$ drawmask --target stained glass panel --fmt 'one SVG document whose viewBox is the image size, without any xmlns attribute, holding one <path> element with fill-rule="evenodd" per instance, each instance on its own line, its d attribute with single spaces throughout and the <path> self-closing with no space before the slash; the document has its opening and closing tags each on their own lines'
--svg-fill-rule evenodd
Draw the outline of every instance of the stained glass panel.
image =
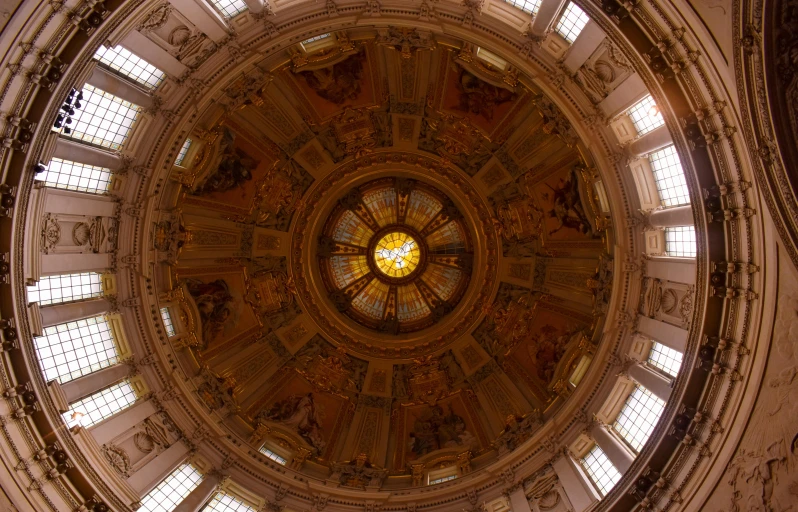
<svg viewBox="0 0 798 512">
<path fill-rule="evenodd" d="M 422 190 L 416 189 L 411 192 L 408 203 L 406 221 L 407 224 L 420 231 L 431 221 L 442 208 L 442 204 L 437 198 Z"/>
<path fill-rule="evenodd" d="M 435 231 L 427 237 L 427 242 L 430 252 L 440 254 L 456 254 L 462 251 L 465 247 L 465 235 L 462 228 L 458 222 L 449 222 Z"/>
<path fill-rule="evenodd" d="M 361 277 L 367 274 L 369 270 L 366 257 L 362 255 L 345 255 L 341 256 L 333 256 L 329 259 L 332 276 L 336 288 L 340 289 L 344 288 Z"/>
<path fill-rule="evenodd" d="M 389 285 L 373 278 L 372 281 L 352 300 L 352 307 L 359 312 L 374 319 L 382 319 L 389 290 Z"/>
<path fill-rule="evenodd" d="M 405 321 L 415 321 L 423 318 L 431 313 L 420 292 L 413 283 L 407 285 L 401 286 L 397 289 L 397 318 L 400 322 Z"/>
<path fill-rule="evenodd" d="M 460 270 L 450 267 L 434 264 L 430 264 L 427 269 L 422 278 L 425 283 L 443 300 L 448 300 L 454 293 L 461 279 L 462 275 Z"/>
<path fill-rule="evenodd" d="M 399 278 L 404 277 L 412 273 L 417 267 L 420 261 L 421 255 L 421 251 L 419 245 L 410 235 L 400 232 L 396 232 L 387 234 L 378 241 L 375 248 L 375 263 L 378 269 L 384 274 L 393 278 Z"/>
<path fill-rule="evenodd" d="M 382 189 L 370 191 L 363 194 L 363 201 L 367 208 L 380 226 L 381 227 L 398 222 L 397 221 L 396 191 L 392 188 L 384 188 Z"/>
<path fill-rule="evenodd" d="M 373 231 L 355 214 L 352 211 L 348 210 L 343 213 L 336 226 L 332 236 L 334 240 L 363 247 L 367 246 L 369 240 L 373 235 Z"/>
</svg>

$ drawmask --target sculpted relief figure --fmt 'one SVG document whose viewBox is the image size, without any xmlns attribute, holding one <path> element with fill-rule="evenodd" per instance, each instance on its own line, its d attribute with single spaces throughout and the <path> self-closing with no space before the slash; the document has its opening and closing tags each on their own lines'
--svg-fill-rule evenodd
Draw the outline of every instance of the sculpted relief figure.
<svg viewBox="0 0 798 512">
<path fill-rule="evenodd" d="M 320 97 L 337 105 L 342 105 L 348 101 L 354 101 L 361 93 L 361 80 L 363 76 L 363 63 L 365 56 L 362 52 L 330 67 L 311 71 L 305 71 L 300 73 L 309 87 Z"/>
<path fill-rule="evenodd" d="M 392 382 L 393 396 L 398 397 L 407 397 L 408 395 L 406 377 L 406 372 L 403 366 L 395 366 L 394 368 Z"/>
<path fill-rule="evenodd" d="M 572 171 L 566 179 L 561 179 L 556 187 L 550 187 L 553 200 L 553 207 L 548 213 L 549 217 L 557 219 L 557 225 L 549 231 L 550 235 L 558 232 L 562 229 L 566 227 L 576 230 L 583 234 L 588 234 L 592 232 L 592 228 L 580 198 L 580 193 L 578 187 L 578 178 L 575 171 Z"/>
<path fill-rule="evenodd" d="M 711 502 L 723 504 L 712 508 L 718 512 L 772 512 L 795 510 L 798 503 L 798 478 L 795 471 L 798 466 L 798 355 L 795 342 L 798 337 L 798 293 L 782 293 L 779 298 L 773 338 L 774 349 L 770 356 L 768 366 L 769 370 L 762 383 L 756 405 L 746 432 L 736 454 L 727 467 L 724 481 L 719 485 Z"/>
<path fill-rule="evenodd" d="M 234 147 L 235 135 L 231 130 L 224 128 L 222 135 L 222 140 L 220 144 L 220 153 L 216 169 L 193 193 L 197 195 L 206 195 L 212 193 L 224 192 L 238 188 L 253 179 L 253 172 L 259 163 L 241 149 Z"/>
<path fill-rule="evenodd" d="M 266 419 L 287 426 L 298 434 L 314 448 L 316 454 L 320 454 L 326 446 L 323 436 L 323 430 L 321 423 L 324 416 L 323 408 L 316 402 L 312 392 L 305 395 L 294 395 L 273 404 L 270 408 L 259 413 L 256 419 Z"/>
<path fill-rule="evenodd" d="M 185 279 L 186 286 L 198 309 L 202 326 L 203 349 L 222 334 L 229 331 L 237 324 L 240 312 L 241 300 L 232 293 L 228 284 L 224 279 L 219 279 L 206 283 L 198 279 Z"/>
</svg>

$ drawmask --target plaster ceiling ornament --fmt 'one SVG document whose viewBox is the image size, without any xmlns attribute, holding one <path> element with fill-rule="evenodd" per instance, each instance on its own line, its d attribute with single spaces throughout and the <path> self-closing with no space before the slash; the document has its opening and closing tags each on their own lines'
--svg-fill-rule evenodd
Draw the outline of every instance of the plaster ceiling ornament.
<svg viewBox="0 0 798 512">
<path fill-rule="evenodd" d="M 427 32 L 422 32 L 415 28 L 399 27 L 390 27 L 380 31 L 376 40 L 377 44 L 392 48 L 399 51 L 403 59 L 411 59 L 417 52 L 425 50 L 433 50 L 436 46 L 435 41 L 431 34 Z"/>
</svg>

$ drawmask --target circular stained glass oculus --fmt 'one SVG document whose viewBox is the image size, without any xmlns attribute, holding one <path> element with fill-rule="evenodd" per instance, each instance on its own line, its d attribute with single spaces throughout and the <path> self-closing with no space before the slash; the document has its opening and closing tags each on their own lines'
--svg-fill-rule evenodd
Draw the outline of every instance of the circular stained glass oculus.
<svg viewBox="0 0 798 512">
<path fill-rule="evenodd" d="M 401 232 L 391 232 L 382 237 L 376 244 L 374 252 L 374 260 L 376 268 L 385 275 L 391 278 L 402 278 L 408 276 L 416 270 L 421 260 L 421 250 L 418 243 L 411 235 Z"/>
<path fill-rule="evenodd" d="M 328 215 L 318 242 L 319 272 L 331 302 L 338 311 L 363 326 L 384 333 L 397 334 L 414 332 L 431 326 L 455 309 L 469 286 L 473 257 L 470 228 L 451 200 L 437 188 L 416 180 L 393 178 L 380 178 L 348 191 Z"/>
</svg>

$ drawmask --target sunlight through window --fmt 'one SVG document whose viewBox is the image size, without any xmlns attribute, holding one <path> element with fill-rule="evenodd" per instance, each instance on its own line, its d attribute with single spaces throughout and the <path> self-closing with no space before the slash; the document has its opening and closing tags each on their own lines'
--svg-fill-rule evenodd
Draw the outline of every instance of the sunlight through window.
<svg viewBox="0 0 798 512">
<path fill-rule="evenodd" d="M 556 31 L 569 42 L 573 43 L 577 38 L 589 20 L 589 17 L 574 3 L 570 2 L 557 24 Z"/>
<path fill-rule="evenodd" d="M 598 445 L 595 445 L 585 457 L 580 461 L 587 472 L 589 477 L 603 497 L 610 492 L 620 479 L 621 475 Z"/>
<path fill-rule="evenodd" d="M 137 398 L 135 391 L 127 379 L 70 404 L 70 410 L 63 414 L 63 419 L 70 428 L 77 425 L 87 428 L 101 421 L 134 404 Z"/>
<path fill-rule="evenodd" d="M 94 57 L 101 65 L 150 89 L 156 89 L 164 79 L 165 75 L 162 71 L 146 61 L 140 58 L 122 46 L 118 45 L 115 48 L 109 48 L 101 45 Z"/>
<path fill-rule="evenodd" d="M 35 284 L 27 287 L 28 302 L 37 302 L 41 306 L 84 300 L 101 296 L 103 292 L 100 273 L 92 272 L 45 276 L 41 277 Z"/>
</svg>

